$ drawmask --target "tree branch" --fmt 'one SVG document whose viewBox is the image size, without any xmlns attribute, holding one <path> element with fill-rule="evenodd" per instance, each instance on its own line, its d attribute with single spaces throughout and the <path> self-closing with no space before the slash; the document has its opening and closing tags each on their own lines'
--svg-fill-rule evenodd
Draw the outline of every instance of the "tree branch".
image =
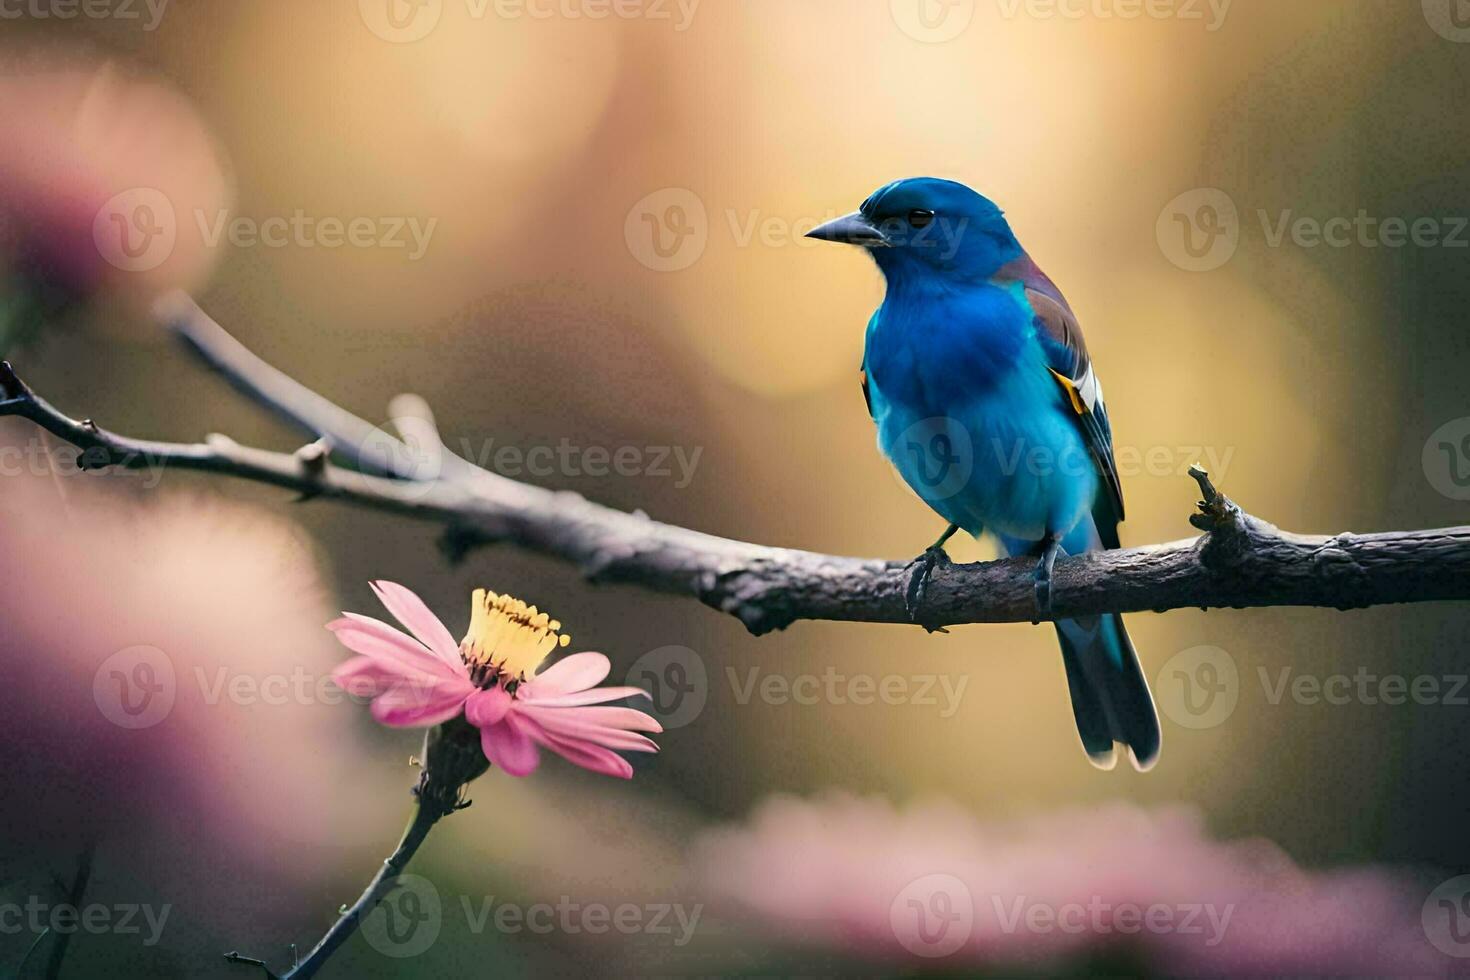
<svg viewBox="0 0 1470 980">
<path fill-rule="evenodd" d="M 502 542 L 575 564 L 590 581 L 628 584 L 694 598 L 738 618 L 757 635 L 803 619 L 911 624 L 904 602 L 910 562 L 834 556 L 762 546 L 709 535 L 594 504 L 577 494 L 536 488 L 481 469 L 444 449 L 422 400 L 396 401 L 398 436 L 391 435 L 313 393 L 255 357 L 188 301 L 173 297 L 168 314 L 172 330 L 235 386 L 307 432 L 315 441 L 292 455 L 246 447 L 217 434 L 196 445 L 130 439 L 65 415 L 36 395 L 6 365 L 0 372 L 0 414 L 24 417 L 82 450 L 81 466 L 197 470 L 282 487 L 307 498 L 330 499 L 439 524 L 446 553 L 457 561 L 475 546 Z M 1470 599 L 1470 527 L 1329 537 L 1292 535 L 1246 514 L 1214 488 L 1204 471 L 1194 470 L 1204 498 L 1192 522 L 1206 533 L 1201 538 L 1061 559 L 1055 568 L 1052 611 L 1042 616 L 1035 607 L 1032 560 L 1022 559 L 936 567 L 918 617 L 926 628 L 985 622 L 1012 622 L 1191 607 L 1313 606 L 1346 609 L 1380 604 Z"/>
</svg>

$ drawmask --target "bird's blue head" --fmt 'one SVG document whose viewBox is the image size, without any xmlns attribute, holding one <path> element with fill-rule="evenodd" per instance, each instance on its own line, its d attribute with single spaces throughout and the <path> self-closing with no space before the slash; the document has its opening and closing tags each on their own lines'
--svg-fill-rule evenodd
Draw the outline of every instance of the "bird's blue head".
<svg viewBox="0 0 1470 980">
<path fill-rule="evenodd" d="M 899 180 L 878 189 L 853 213 L 815 228 L 806 237 L 866 247 L 889 281 L 914 277 L 936 277 L 965 281 L 980 281 L 992 277 L 1001 267 L 1024 254 L 999 206 L 963 184 L 937 178 L 919 177 Z"/>
</svg>

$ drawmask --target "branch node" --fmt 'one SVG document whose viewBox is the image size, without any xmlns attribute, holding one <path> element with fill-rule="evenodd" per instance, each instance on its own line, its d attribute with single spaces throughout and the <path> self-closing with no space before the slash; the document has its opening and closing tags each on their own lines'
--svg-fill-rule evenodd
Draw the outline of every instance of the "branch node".
<svg viewBox="0 0 1470 980">
<path fill-rule="evenodd" d="M 330 447 L 326 439 L 319 439 L 297 449 L 294 454 L 297 459 L 301 461 L 303 470 L 312 476 L 320 476 L 325 470 L 327 460 L 330 454 Z"/>
</svg>

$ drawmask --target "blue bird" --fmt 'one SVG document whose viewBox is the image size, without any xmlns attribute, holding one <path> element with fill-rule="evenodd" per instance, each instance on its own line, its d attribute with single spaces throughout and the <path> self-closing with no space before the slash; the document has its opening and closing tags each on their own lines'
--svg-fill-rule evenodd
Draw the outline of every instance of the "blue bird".
<svg viewBox="0 0 1470 980">
<path fill-rule="evenodd" d="M 995 534 L 1006 554 L 1037 557 L 1036 599 L 1039 610 L 1050 611 L 1052 570 L 1057 556 L 1119 547 L 1117 527 L 1124 518 L 1123 498 L 1102 391 L 1076 318 L 1063 295 L 1021 247 L 998 205 L 960 183 L 933 178 L 909 178 L 880 187 L 856 212 L 815 228 L 808 237 L 864 247 L 886 277 L 886 298 L 868 323 L 861 383 L 882 451 L 920 498 L 949 523 L 949 529 L 916 561 L 906 600 L 916 621 L 933 567 L 948 560 L 942 547 L 958 531 Z M 1086 754 L 1101 769 L 1115 765 L 1115 743 L 1124 743 L 1135 767 L 1145 771 L 1156 762 L 1161 744 L 1158 717 L 1134 647 L 1118 615 L 1103 615 L 1056 622 L 1076 723 Z"/>
</svg>

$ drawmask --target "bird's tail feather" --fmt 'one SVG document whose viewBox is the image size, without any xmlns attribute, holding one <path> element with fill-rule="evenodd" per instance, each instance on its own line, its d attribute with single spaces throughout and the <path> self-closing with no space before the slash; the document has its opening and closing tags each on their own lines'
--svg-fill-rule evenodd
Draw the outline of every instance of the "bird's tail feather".
<svg viewBox="0 0 1470 980">
<path fill-rule="evenodd" d="M 1158 758 L 1161 738 L 1158 716 L 1136 652 L 1120 617 L 1109 614 L 1056 622 L 1077 727 L 1086 753 L 1095 765 L 1109 770 L 1115 763 L 1114 742 L 1127 745 L 1133 765 L 1142 772 L 1152 767 Z"/>
</svg>

